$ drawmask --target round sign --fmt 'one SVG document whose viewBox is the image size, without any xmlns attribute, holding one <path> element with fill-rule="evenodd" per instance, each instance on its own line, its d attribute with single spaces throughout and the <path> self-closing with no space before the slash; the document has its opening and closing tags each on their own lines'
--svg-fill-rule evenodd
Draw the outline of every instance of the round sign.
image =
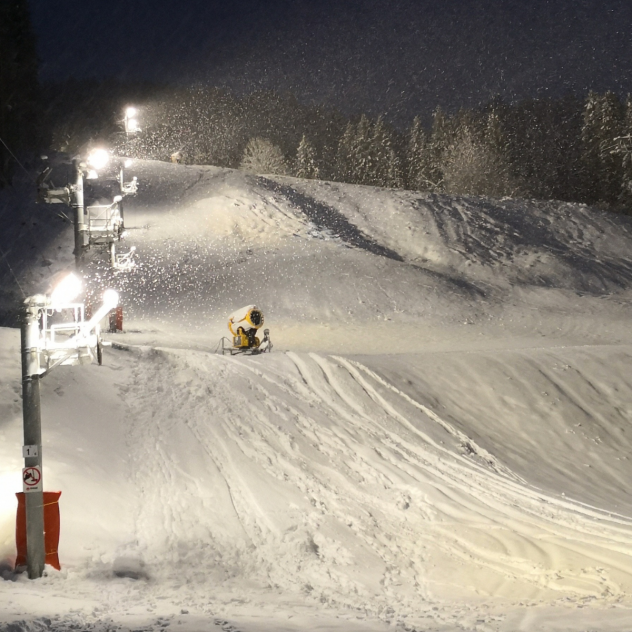
<svg viewBox="0 0 632 632">
<path fill-rule="evenodd" d="M 41 470 L 37 467 L 28 467 L 23 469 L 23 479 L 24 485 L 30 487 L 37 486 L 41 479 Z"/>
</svg>

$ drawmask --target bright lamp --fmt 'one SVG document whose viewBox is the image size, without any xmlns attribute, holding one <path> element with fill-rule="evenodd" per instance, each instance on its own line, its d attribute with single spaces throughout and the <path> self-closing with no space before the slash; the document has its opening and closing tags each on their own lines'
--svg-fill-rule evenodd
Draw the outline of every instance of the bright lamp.
<svg viewBox="0 0 632 632">
<path fill-rule="evenodd" d="M 81 291 L 82 286 L 81 281 L 78 277 L 71 273 L 70 273 L 59 282 L 52 292 L 50 298 L 51 305 L 54 306 L 66 304 L 71 302 L 78 296 Z"/>
<path fill-rule="evenodd" d="M 103 295 L 103 306 L 108 308 L 110 310 L 116 308 L 118 304 L 119 300 L 119 295 L 117 291 L 112 289 L 107 289 Z"/>
<path fill-rule="evenodd" d="M 88 156 L 88 165 L 97 170 L 101 169 L 106 166 L 109 161 L 110 157 L 108 151 L 100 148 L 92 150 Z"/>
</svg>

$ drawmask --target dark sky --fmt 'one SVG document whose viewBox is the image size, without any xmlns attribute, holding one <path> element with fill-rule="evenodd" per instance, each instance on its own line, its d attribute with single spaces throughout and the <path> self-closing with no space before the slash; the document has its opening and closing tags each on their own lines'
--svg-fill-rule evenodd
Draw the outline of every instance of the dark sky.
<svg viewBox="0 0 632 632">
<path fill-rule="evenodd" d="M 347 111 L 387 112 L 395 119 L 428 112 L 440 105 L 450 110 L 486 102 L 496 94 L 512 100 L 533 96 L 558 96 L 571 92 L 583 95 L 590 89 L 632 93 L 632 0 L 458 0 L 123 0 L 30 0 L 33 22 L 39 41 L 42 79 L 115 76 L 120 78 L 212 83 L 246 91 L 265 88 L 290 89 L 304 100 L 336 105 Z"/>
</svg>

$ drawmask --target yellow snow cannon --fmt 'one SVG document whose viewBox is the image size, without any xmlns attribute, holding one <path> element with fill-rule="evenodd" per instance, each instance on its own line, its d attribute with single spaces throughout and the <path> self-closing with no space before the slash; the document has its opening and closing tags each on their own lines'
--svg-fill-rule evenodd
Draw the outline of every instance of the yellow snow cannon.
<svg viewBox="0 0 632 632">
<path fill-rule="evenodd" d="M 250 305 L 237 310 L 229 317 L 228 326 L 233 337 L 232 350 L 258 352 L 260 345 L 260 339 L 256 336 L 257 330 L 264 324 L 264 317 L 262 312 L 256 305 Z"/>
</svg>

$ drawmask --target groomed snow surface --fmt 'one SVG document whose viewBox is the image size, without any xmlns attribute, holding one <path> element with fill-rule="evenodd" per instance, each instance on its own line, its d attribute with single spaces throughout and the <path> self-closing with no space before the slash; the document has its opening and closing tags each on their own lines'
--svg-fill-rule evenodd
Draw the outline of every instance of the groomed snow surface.
<svg viewBox="0 0 632 632">
<path fill-rule="evenodd" d="M 16 492 L 21 491 L 22 439 L 19 329 L 0 328 L 0 561 L 0 630 L 7 632 L 140 630 L 186 632 L 403 631 L 632 630 L 632 335 L 631 331 L 632 221 L 573 204 L 459 198 L 248 174 L 216 168 L 136 162 L 128 174 L 140 178 L 139 194 L 125 203 L 126 236 L 118 251 L 136 247 L 137 265 L 130 273 L 111 273 L 104 251 L 90 250 L 84 271 L 89 296 L 114 286 L 123 296 L 125 333 L 109 334 L 104 366 L 59 367 L 42 380 L 44 489 L 61 491 L 60 573 L 50 568 L 39 581 L 13 574 Z M 72 267 L 73 231 L 52 206 L 34 207 L 26 184 L 0 201 L 3 218 L 0 311 L 8 325 L 22 296 L 44 291 L 57 274 Z M 275 347 L 270 355 L 230 357 L 215 353 L 231 312 L 250 303 L 262 308 Z M 6 221 L 19 208 L 21 222 Z"/>
</svg>

